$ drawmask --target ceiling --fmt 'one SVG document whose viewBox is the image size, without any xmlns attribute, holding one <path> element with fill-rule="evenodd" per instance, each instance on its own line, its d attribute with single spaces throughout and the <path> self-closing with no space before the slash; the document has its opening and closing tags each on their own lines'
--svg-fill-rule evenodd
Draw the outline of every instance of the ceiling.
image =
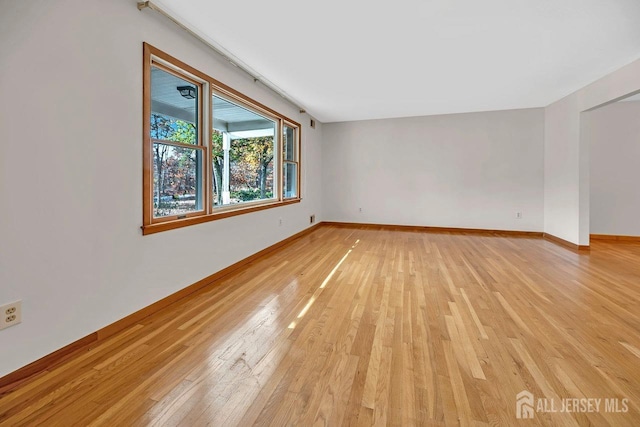
<svg viewBox="0 0 640 427">
<path fill-rule="evenodd" d="M 621 101 L 627 102 L 636 101 L 634 102 L 640 101 L 640 93 L 623 99 Z"/>
<path fill-rule="evenodd" d="M 186 86 L 195 87 L 195 85 L 156 67 L 152 67 L 151 72 L 151 90 L 152 112 L 192 123 L 195 123 L 197 99 L 187 99 L 180 95 L 176 87 Z"/>
<path fill-rule="evenodd" d="M 241 2 L 219 2 L 208 0 L 157 0 L 158 4 L 206 39 L 220 45 L 302 104 L 313 116 L 324 122 L 497 110 L 545 106 L 640 57 L 640 0 L 398 0 L 385 2 L 330 0 L 316 3 L 288 0 Z"/>
</svg>

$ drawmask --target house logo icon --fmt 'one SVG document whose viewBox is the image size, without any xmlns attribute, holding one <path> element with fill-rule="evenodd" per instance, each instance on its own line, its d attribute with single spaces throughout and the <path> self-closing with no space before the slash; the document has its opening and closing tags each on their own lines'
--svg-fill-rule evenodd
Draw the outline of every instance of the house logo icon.
<svg viewBox="0 0 640 427">
<path fill-rule="evenodd" d="M 516 419 L 534 419 L 534 406 L 533 408 L 534 399 L 533 394 L 526 390 L 524 390 L 516 395 Z"/>
</svg>

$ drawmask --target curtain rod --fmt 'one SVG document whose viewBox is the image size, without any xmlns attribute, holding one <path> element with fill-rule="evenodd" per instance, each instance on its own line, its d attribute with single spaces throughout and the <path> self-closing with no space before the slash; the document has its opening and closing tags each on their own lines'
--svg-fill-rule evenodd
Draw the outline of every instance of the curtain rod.
<svg viewBox="0 0 640 427">
<path fill-rule="evenodd" d="M 306 113 L 306 109 L 301 104 L 295 100 L 284 91 L 264 77 L 254 71 L 241 60 L 232 54 L 223 47 L 214 42 L 213 43 L 205 39 L 175 17 L 153 2 L 149 1 L 137 2 L 138 11 L 148 8 L 157 12 L 169 19 L 189 34 L 204 44 L 216 53 L 221 56 L 232 65 L 238 68 L 252 78 L 255 83 L 260 83 L 299 109 L 300 113 Z"/>
</svg>

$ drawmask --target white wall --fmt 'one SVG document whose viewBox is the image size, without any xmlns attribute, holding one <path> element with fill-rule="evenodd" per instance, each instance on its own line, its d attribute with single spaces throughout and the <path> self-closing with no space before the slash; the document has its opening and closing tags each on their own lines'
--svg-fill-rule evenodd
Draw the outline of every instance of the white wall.
<svg viewBox="0 0 640 427">
<path fill-rule="evenodd" d="M 589 165 L 589 145 L 585 138 L 581 137 L 586 131 L 580 115 L 586 111 L 618 99 L 640 89 L 640 59 L 575 92 L 545 108 L 545 197 L 544 208 L 545 232 L 577 244 L 589 245 L 590 212 Z"/>
<path fill-rule="evenodd" d="M 215 56 L 211 51 L 153 11 L 137 11 L 135 0 L 34 0 L 26 2 L 3 2 L 0 17 L 0 273 L 0 303 L 23 299 L 23 323 L 0 332 L 2 348 L 12 348 L 0 356 L 0 377 L 35 360 L 309 226 L 309 215 L 315 213 L 321 221 L 321 127 L 309 129 L 308 117 Z M 301 203 L 142 237 L 142 44 L 144 40 L 303 124 L 303 198 Z M 278 227 L 280 216 L 285 223 Z"/>
<path fill-rule="evenodd" d="M 543 231 L 543 157 L 544 109 L 491 112 L 350 122 L 325 124 L 323 150 L 324 220 L 335 221 L 530 231 Z M 516 219 L 516 212 L 523 212 L 523 219 Z"/>
<path fill-rule="evenodd" d="M 585 128 L 584 136 L 590 147 L 590 234 L 602 234 L 640 236 L 640 168 L 638 164 L 640 160 L 640 102 L 618 102 L 584 114 Z"/>
<path fill-rule="evenodd" d="M 545 188 L 544 199 L 545 211 L 544 215 L 545 221 L 544 232 L 577 243 L 579 221 L 577 216 L 580 210 L 579 205 L 580 200 L 577 186 L 579 165 L 579 132 L 580 126 L 579 115 L 570 113 L 577 108 L 571 104 L 576 98 L 569 98 L 550 106 L 545 111 L 545 155 L 544 159 L 545 173 Z"/>
</svg>

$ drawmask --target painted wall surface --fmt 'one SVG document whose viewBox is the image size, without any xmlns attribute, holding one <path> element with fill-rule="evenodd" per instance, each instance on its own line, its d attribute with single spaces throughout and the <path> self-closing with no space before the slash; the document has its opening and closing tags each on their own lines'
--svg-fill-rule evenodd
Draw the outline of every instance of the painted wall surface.
<svg viewBox="0 0 640 427">
<path fill-rule="evenodd" d="M 221 59 L 172 23 L 151 10 L 138 11 L 134 0 L 68 0 L 54 1 L 35 0 L 27 2 L 4 2 L 0 16 L 0 273 L 0 303 L 23 299 L 23 323 L 0 332 L 2 347 L 13 349 L 0 356 L 0 377 L 308 227 L 311 213 L 321 222 L 321 125 L 310 130 L 308 117 Z M 303 124 L 303 202 L 296 204 L 142 237 L 142 42 L 147 42 Z"/>
<path fill-rule="evenodd" d="M 571 114 L 577 107 L 573 105 L 575 98 L 568 98 L 548 107 L 545 111 L 545 151 L 544 164 L 545 190 L 544 197 L 545 213 L 544 217 L 545 221 L 544 230 L 545 232 L 569 241 L 574 241 L 578 234 L 578 218 L 573 217 L 579 213 L 579 195 L 576 187 L 578 178 L 577 174 L 579 169 L 579 132 L 580 126 L 579 115 Z M 549 209 L 546 205 L 551 205 L 554 209 Z M 552 157 L 548 152 L 553 152 Z"/>
<path fill-rule="evenodd" d="M 545 147 L 544 152 L 545 174 L 544 231 L 573 243 L 584 245 L 589 245 L 590 221 L 590 194 L 589 181 L 590 164 L 589 145 L 584 135 L 586 131 L 581 115 L 586 111 L 622 98 L 629 94 L 640 90 L 640 60 L 637 60 L 545 108 Z"/>
<path fill-rule="evenodd" d="M 602 234 L 640 236 L 640 169 L 638 165 L 640 158 L 640 102 L 618 102 L 584 114 L 586 142 L 590 145 L 590 230 L 591 234 Z"/>
<path fill-rule="evenodd" d="M 529 231 L 543 231 L 543 159 L 544 109 L 503 111 L 324 124 L 323 162 L 324 220 L 335 221 Z M 522 212 L 522 219 L 516 219 L 516 212 Z"/>
</svg>

